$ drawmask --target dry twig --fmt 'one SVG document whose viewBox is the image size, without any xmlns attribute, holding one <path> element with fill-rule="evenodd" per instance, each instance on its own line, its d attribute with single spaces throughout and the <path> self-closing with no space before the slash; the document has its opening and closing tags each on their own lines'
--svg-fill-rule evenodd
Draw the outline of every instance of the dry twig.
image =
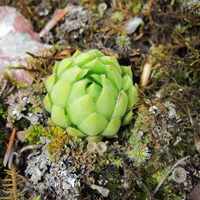
<svg viewBox="0 0 200 200">
<path fill-rule="evenodd" d="M 182 162 L 189 158 L 191 156 L 186 156 L 188 157 L 185 157 L 175 163 L 167 172 L 162 179 L 153 192 L 153 197 L 155 195 L 164 182 L 168 177 L 170 174 L 174 169 L 176 167 Z"/>
</svg>

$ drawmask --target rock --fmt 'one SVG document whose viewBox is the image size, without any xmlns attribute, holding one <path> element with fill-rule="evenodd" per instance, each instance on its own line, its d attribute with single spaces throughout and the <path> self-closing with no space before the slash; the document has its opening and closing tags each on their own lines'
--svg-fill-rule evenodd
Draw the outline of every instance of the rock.
<svg viewBox="0 0 200 200">
<path fill-rule="evenodd" d="M 29 22 L 14 8 L 6 6 L 0 6 L 0 63 L 0 81 L 2 80 L 3 76 L 2 72 L 5 70 L 9 71 L 10 74 L 12 71 L 6 68 L 10 66 L 15 67 L 19 66 L 17 65 L 22 65 L 27 66 L 25 59 L 29 56 L 25 53 L 28 51 L 32 53 L 45 49 L 44 44 L 40 43 L 40 39 L 38 33 L 34 32 L 33 28 Z M 13 77 L 19 82 L 25 82 L 31 85 L 32 81 L 27 73 L 23 70 L 13 70 Z"/>
<path fill-rule="evenodd" d="M 197 185 L 196 185 L 192 191 L 187 195 L 187 200 L 200 200 L 200 184 L 199 184 Z"/>
</svg>

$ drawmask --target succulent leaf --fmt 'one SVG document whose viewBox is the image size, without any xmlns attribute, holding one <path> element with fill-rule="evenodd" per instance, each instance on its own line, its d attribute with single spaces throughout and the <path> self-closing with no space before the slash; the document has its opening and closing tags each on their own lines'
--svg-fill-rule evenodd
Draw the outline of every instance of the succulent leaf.
<svg viewBox="0 0 200 200">
<path fill-rule="evenodd" d="M 89 69 L 82 69 L 79 73 L 77 77 L 76 76 L 76 81 L 78 81 L 86 76 L 89 71 Z"/>
<path fill-rule="evenodd" d="M 107 78 L 111 80 L 112 84 L 113 82 L 119 91 L 121 88 L 122 82 L 122 78 L 120 74 L 116 69 L 114 66 L 110 65 L 105 65 L 106 73 Z"/>
<path fill-rule="evenodd" d="M 127 94 L 122 90 L 119 94 L 114 110 L 113 114 L 111 118 L 122 118 L 124 115 L 127 109 L 128 101 Z"/>
<path fill-rule="evenodd" d="M 92 74 L 91 77 L 94 81 L 95 82 L 98 84 L 102 86 L 101 75 L 96 74 Z"/>
<path fill-rule="evenodd" d="M 128 113 L 126 113 L 122 119 L 122 125 L 126 125 L 130 123 L 133 117 L 133 114 L 131 109 Z"/>
<path fill-rule="evenodd" d="M 138 91 L 139 89 L 137 84 L 136 83 L 133 87 L 133 91 L 132 89 L 133 93 L 133 103 L 132 101 L 133 105 L 134 106 L 139 100 L 139 96 Z"/>
<path fill-rule="evenodd" d="M 58 65 L 59 67 L 60 63 L 56 61 L 53 68 L 52 73 L 54 73 L 52 74 L 57 73 Z"/>
<path fill-rule="evenodd" d="M 125 66 L 121 66 L 122 72 L 122 76 L 125 76 L 127 73 L 132 79 L 132 72 L 130 67 Z"/>
<path fill-rule="evenodd" d="M 43 102 L 45 109 L 49 112 L 51 112 L 52 107 L 52 103 L 50 98 L 48 94 L 47 94 L 44 99 Z"/>
<path fill-rule="evenodd" d="M 64 109 L 58 106 L 54 105 L 52 107 L 51 114 L 51 118 L 52 120 L 55 124 L 64 128 L 68 127 L 67 121 Z"/>
<path fill-rule="evenodd" d="M 87 136 L 86 135 L 82 133 L 82 132 L 77 129 L 70 127 L 66 129 L 68 130 L 67 131 L 71 136 L 75 136 L 83 138 Z"/>
<path fill-rule="evenodd" d="M 99 58 L 99 60 L 100 62 L 105 65 L 111 65 L 115 67 L 120 74 L 122 73 L 121 67 L 120 66 L 116 58 L 114 57 L 109 56 L 105 56 L 101 58 Z"/>
<path fill-rule="evenodd" d="M 89 54 L 91 54 L 96 56 L 97 57 L 101 57 L 105 55 L 100 51 L 96 49 L 93 49 L 86 52 Z"/>
<path fill-rule="evenodd" d="M 63 73 L 63 72 L 71 67 L 72 67 L 73 58 L 71 56 L 70 58 L 66 58 L 61 61 L 58 67 L 55 68 L 57 69 L 53 71 L 56 71 L 57 75 L 57 76 L 61 76 L 59 75 Z"/>
<path fill-rule="evenodd" d="M 45 83 L 47 91 L 49 93 L 51 93 L 51 91 L 56 81 L 56 74 L 52 74 L 46 81 L 46 85 Z"/>
<path fill-rule="evenodd" d="M 127 73 L 122 79 L 122 86 L 123 90 L 127 91 L 128 90 L 133 86 L 133 82 L 131 78 Z"/>
<path fill-rule="evenodd" d="M 135 87 L 133 86 L 127 91 L 128 99 L 128 104 L 127 111 L 128 111 L 133 108 L 133 107 L 138 100 L 138 95 L 135 91 Z"/>
<path fill-rule="evenodd" d="M 93 82 L 93 83 L 89 85 L 89 86 L 86 90 L 87 93 L 91 95 L 92 98 L 94 103 L 96 103 L 97 99 L 98 99 L 102 89 L 102 87 L 101 87 L 97 84 Z"/>
<path fill-rule="evenodd" d="M 95 59 L 96 57 L 97 56 L 93 55 L 87 53 L 83 53 L 79 55 L 75 58 L 77 59 L 74 59 L 74 63 L 72 64 L 77 65 L 80 67 L 81 67 L 87 63 Z"/>
<path fill-rule="evenodd" d="M 75 124 L 77 126 L 82 123 L 84 119 L 85 119 L 91 114 L 96 111 L 95 110 L 94 104 L 92 98 L 90 94 L 87 94 L 83 96 L 76 100 L 69 106 L 68 110 L 68 114 L 73 124 Z"/>
<path fill-rule="evenodd" d="M 105 85 L 104 84 L 103 89 L 95 105 L 96 111 L 99 114 L 108 120 L 110 120 L 111 116 L 113 112 L 113 109 L 115 105 L 115 101 L 114 96 L 111 90 Z"/>
<path fill-rule="evenodd" d="M 76 82 L 71 86 L 71 90 L 70 90 L 67 102 L 65 108 L 67 109 L 73 102 L 86 94 L 86 90 L 85 90 L 86 88 L 87 80 L 83 79 L 84 80 L 81 80 L 77 82 Z"/>
<path fill-rule="evenodd" d="M 53 104 L 61 107 L 64 108 L 67 100 L 69 91 L 70 91 L 70 83 L 65 81 L 58 81 L 54 86 L 50 95 L 51 97 L 51 99 Z"/>
<path fill-rule="evenodd" d="M 90 142 L 92 141 L 97 143 L 101 141 L 103 138 L 104 137 L 99 135 L 97 136 L 89 136 L 87 137 L 87 141 Z"/>
<path fill-rule="evenodd" d="M 106 128 L 102 133 L 101 135 L 104 136 L 108 137 L 112 137 L 115 136 L 119 129 L 121 125 L 121 121 L 118 117 L 118 119 L 112 119 L 109 123 Z"/>
<path fill-rule="evenodd" d="M 98 58 L 95 58 L 95 59 L 90 62 L 89 62 L 82 66 L 84 68 L 90 69 L 91 74 L 92 73 L 99 74 L 105 74 L 106 70 L 105 71 L 104 65 L 102 65 Z"/>
<path fill-rule="evenodd" d="M 78 127 L 82 132 L 90 136 L 95 136 L 101 133 L 106 127 L 108 123 L 108 121 L 107 120 L 96 113 L 93 113 L 84 120 L 83 121 Z"/>
<path fill-rule="evenodd" d="M 110 88 L 113 93 L 115 99 L 117 99 L 119 92 L 119 91 L 111 81 L 107 78 L 106 77 L 103 73 L 101 76 L 102 80 L 101 78 L 101 84 L 104 85 L 105 85 L 109 88 Z"/>
<path fill-rule="evenodd" d="M 77 78 L 78 74 L 81 72 L 81 68 L 80 68 L 76 66 L 73 67 L 69 68 L 71 69 L 68 69 L 59 76 L 59 80 L 63 80 L 68 82 L 72 82 L 73 80 Z"/>
</svg>

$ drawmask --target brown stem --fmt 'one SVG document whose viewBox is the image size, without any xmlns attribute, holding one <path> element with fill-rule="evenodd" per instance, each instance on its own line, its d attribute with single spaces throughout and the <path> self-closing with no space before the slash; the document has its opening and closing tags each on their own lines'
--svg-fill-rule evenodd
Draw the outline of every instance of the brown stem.
<svg viewBox="0 0 200 200">
<path fill-rule="evenodd" d="M 6 166 L 9 160 L 13 153 L 13 152 L 15 137 L 18 125 L 16 124 L 14 124 L 13 130 L 10 137 L 6 153 L 4 159 L 4 163 L 3 161 L 4 166 Z"/>
</svg>

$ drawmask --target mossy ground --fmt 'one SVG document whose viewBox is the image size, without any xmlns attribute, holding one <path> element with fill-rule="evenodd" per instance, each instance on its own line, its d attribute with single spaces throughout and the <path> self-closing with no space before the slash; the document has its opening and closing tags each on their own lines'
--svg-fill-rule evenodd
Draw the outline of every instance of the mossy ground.
<svg viewBox="0 0 200 200">
<path fill-rule="evenodd" d="M 138 0 L 133 2 L 124 0 L 110 2 L 106 0 L 107 8 L 101 17 L 97 6 L 103 1 L 73 0 L 75 6 L 84 6 L 78 11 L 66 15 L 74 24 L 69 28 L 65 17 L 42 38 L 43 42 L 53 44 L 52 49 L 48 50 L 49 54 L 44 57 L 33 57 L 29 64 L 36 67 L 31 71 L 35 78 L 34 84 L 29 88 L 19 88 L 9 82 L 5 85 L 1 82 L 0 101 L 0 144 L 1 166 L 11 131 L 11 128 L 5 128 L 5 124 L 15 123 L 19 125 L 18 131 L 20 136 L 28 132 L 30 136 L 28 140 L 30 144 L 16 137 L 16 153 L 24 146 L 39 144 L 38 136 L 45 136 L 51 140 L 49 148 L 51 162 L 55 164 L 61 159 L 71 171 L 79 177 L 79 184 L 76 188 L 79 194 L 78 199 L 132 200 L 157 199 L 199 199 L 191 192 L 199 185 L 200 158 L 199 154 L 200 148 L 199 126 L 200 122 L 200 92 L 199 88 L 200 80 L 200 35 L 199 31 L 200 27 L 200 5 L 194 1 L 168 0 Z M 97 48 L 106 54 L 116 56 L 121 65 L 131 65 L 134 76 L 134 81 L 140 84 L 140 78 L 144 66 L 147 61 L 147 55 L 151 55 L 150 64 L 152 64 L 152 72 L 147 86 L 140 88 L 140 100 L 138 107 L 134 109 L 134 121 L 128 126 L 121 128 L 117 138 L 103 140 L 108 146 L 107 152 L 102 155 L 97 152 L 87 152 L 87 141 L 79 139 L 72 139 L 68 136 L 64 136 L 62 130 L 58 128 L 49 128 L 47 124 L 48 115 L 40 103 L 45 94 L 43 79 L 49 75 L 54 61 L 70 55 L 77 49 L 83 50 Z M 36 32 L 40 32 L 44 26 L 52 17 L 55 10 L 66 6 L 66 2 L 61 0 L 49 1 L 25 1 L 2 1 L 1 5 L 7 5 L 16 7 L 33 25 Z M 177 183 L 171 178 L 172 173 L 163 178 L 175 165 L 183 167 L 187 172 L 187 179 L 182 183 Z M 135 32 L 128 36 L 124 30 L 124 25 L 126 21 L 134 16 L 141 17 L 144 21 Z M 15 161 L 16 168 L 20 168 L 21 173 L 24 177 L 27 164 L 26 159 L 31 150 L 23 151 L 23 156 L 16 157 L 20 160 Z M 42 194 L 36 190 L 35 197 L 39 195 L 43 198 L 56 199 L 55 192 L 53 188 L 46 188 Z M 118 35 L 124 35 L 130 39 L 129 44 L 119 45 Z M 27 117 L 31 112 L 39 124 L 33 126 Z M 10 107 L 15 107 L 20 115 L 20 117 L 13 116 Z M 121 13 L 120 21 L 112 17 L 115 12 Z M 32 190 L 31 186 L 24 186 L 27 191 L 27 196 L 22 197 L 28 200 L 28 193 Z M 15 100 L 19 98 L 27 97 L 27 102 Z M 98 185 L 100 190 L 92 189 L 92 184 Z M 107 197 L 103 196 L 106 189 L 110 191 Z M 158 189 L 155 188 L 164 180 Z M 1 167 L 1 174 L 5 175 Z M 43 184 L 42 180 L 37 184 Z M 56 147 L 56 140 L 59 144 Z M 113 4 L 117 2 L 117 7 Z"/>
</svg>

